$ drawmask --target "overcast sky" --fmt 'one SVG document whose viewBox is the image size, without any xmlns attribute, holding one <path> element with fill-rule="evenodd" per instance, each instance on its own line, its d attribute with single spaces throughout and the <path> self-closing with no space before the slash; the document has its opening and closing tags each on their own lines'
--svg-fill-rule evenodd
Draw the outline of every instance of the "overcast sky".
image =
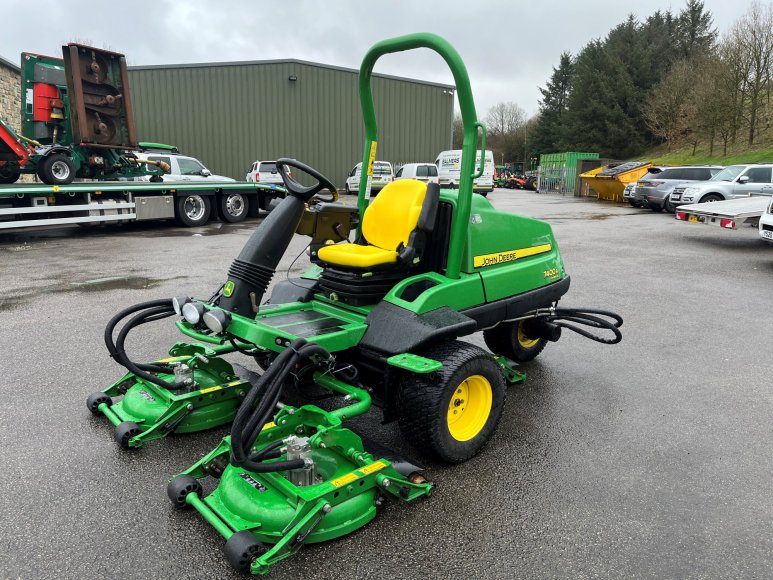
<svg viewBox="0 0 773 580">
<path fill-rule="evenodd" d="M 679 11 L 684 3 L 665 0 L 502 1 L 449 0 L 426 2 L 420 0 L 387 2 L 381 1 L 287 0 L 283 2 L 178 0 L 136 0 L 126 3 L 73 0 L 32 4 L 27 0 L 0 0 L 3 8 L 3 30 L 0 36 L 0 56 L 17 64 L 21 51 L 61 56 L 61 45 L 74 40 L 124 53 L 132 65 L 294 58 L 357 68 L 368 47 L 383 38 L 421 31 L 436 32 L 451 42 L 461 54 L 469 71 L 479 116 L 483 118 L 489 106 L 501 101 L 514 101 L 530 114 L 538 112 L 539 87 L 544 85 L 564 49 L 576 54 L 591 39 L 603 37 L 631 12 L 641 19 L 659 9 Z M 452 84 L 452 79 L 440 58 L 426 50 L 382 57 L 374 71 Z M 704 0 L 721 33 L 741 14 L 746 11 L 751 0 Z"/>
</svg>

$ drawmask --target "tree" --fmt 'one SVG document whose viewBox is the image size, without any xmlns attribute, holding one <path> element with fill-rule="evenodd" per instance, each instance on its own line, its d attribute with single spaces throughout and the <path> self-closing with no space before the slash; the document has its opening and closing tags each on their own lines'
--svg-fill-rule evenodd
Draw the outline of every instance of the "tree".
<svg viewBox="0 0 773 580">
<path fill-rule="evenodd" d="M 452 149 L 461 149 L 463 141 L 463 124 L 461 116 L 459 113 L 456 113 L 453 120 L 452 143 Z"/>
<path fill-rule="evenodd" d="M 689 134 L 693 121 L 694 103 L 691 92 L 693 88 L 693 72 L 692 63 L 686 60 L 681 60 L 674 64 L 668 73 L 651 91 L 647 100 L 642 107 L 643 117 L 647 125 L 654 135 L 662 139 L 669 147 L 676 144 Z"/>
<path fill-rule="evenodd" d="M 773 5 L 769 4 L 763 7 L 756 1 L 751 4 L 747 13 L 738 20 L 731 30 L 729 40 L 735 47 L 741 74 L 741 95 L 747 112 L 746 119 L 748 123 L 748 144 L 752 146 L 757 132 L 759 116 L 769 94 L 773 69 L 773 11 Z"/>
<path fill-rule="evenodd" d="M 710 12 L 705 9 L 704 3 L 700 0 L 687 0 L 686 6 L 679 14 L 676 24 L 676 35 L 678 48 L 683 58 L 690 59 L 702 56 L 711 51 L 718 31 L 713 26 L 713 20 Z"/>
<path fill-rule="evenodd" d="M 513 102 L 500 102 L 490 108 L 485 118 L 485 122 L 490 136 L 495 138 L 511 135 L 525 122 L 525 113 L 523 109 Z"/>
<path fill-rule="evenodd" d="M 575 70 L 575 66 L 570 52 L 563 52 L 560 56 L 559 66 L 554 68 L 551 77 L 544 88 L 539 88 L 542 98 L 540 102 L 540 110 L 534 131 L 533 137 L 530 142 L 530 147 L 535 154 L 546 152 L 553 152 L 557 151 L 564 139 L 565 128 L 564 122 L 567 111 Z"/>
</svg>

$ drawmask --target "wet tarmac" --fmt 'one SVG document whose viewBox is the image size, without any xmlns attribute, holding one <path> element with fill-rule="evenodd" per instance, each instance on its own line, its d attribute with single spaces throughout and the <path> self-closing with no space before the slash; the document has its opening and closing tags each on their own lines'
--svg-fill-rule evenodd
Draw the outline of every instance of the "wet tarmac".
<svg viewBox="0 0 773 580">
<path fill-rule="evenodd" d="M 495 206 L 551 221 L 573 284 L 562 305 L 598 307 L 617 311 L 625 318 L 623 343 L 608 347 L 568 333 L 524 369 L 527 382 L 511 388 L 499 429 L 480 455 L 460 466 L 427 465 L 437 488 L 432 498 L 409 505 L 389 503 L 375 521 L 350 536 L 323 545 L 311 546 L 272 569 L 271 578 L 767 578 L 773 573 L 773 358 L 769 355 L 773 336 L 773 247 L 763 245 L 753 229 L 734 231 L 677 222 L 669 215 L 569 197 L 503 190 L 489 196 Z M 216 223 L 190 230 L 167 224 L 134 224 L 109 228 L 33 231 L 0 236 L 0 444 L 2 463 L 0 482 L 0 578 L 226 578 L 234 576 L 222 554 L 220 537 L 195 513 L 174 511 L 165 494 L 165 481 L 214 447 L 227 429 L 169 438 L 128 454 L 116 448 L 108 422 L 89 414 L 84 397 L 120 378 L 123 370 L 108 357 L 102 337 L 105 322 L 119 309 L 137 302 L 184 293 L 207 297 L 223 282 L 225 273 L 258 221 L 234 225 Z M 127 344 L 135 360 L 159 358 L 180 336 L 168 321 L 142 327 Z M 351 426 L 383 444 L 411 453 L 394 424 L 382 425 L 376 409 Z M 286 269 L 307 243 L 296 236 L 281 265 Z M 301 257 L 289 275 L 297 275 L 308 263 Z M 243 356 L 238 361 L 256 370 Z"/>
</svg>

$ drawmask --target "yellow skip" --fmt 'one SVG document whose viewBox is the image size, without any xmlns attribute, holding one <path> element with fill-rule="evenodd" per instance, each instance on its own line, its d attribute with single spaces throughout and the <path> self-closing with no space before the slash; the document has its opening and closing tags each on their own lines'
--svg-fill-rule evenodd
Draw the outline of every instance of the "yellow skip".
<svg viewBox="0 0 773 580">
<path fill-rule="evenodd" d="M 537 246 L 517 249 L 477 256 L 474 257 L 474 267 L 477 268 L 495 265 L 551 251 L 552 247 L 550 243 Z"/>
</svg>

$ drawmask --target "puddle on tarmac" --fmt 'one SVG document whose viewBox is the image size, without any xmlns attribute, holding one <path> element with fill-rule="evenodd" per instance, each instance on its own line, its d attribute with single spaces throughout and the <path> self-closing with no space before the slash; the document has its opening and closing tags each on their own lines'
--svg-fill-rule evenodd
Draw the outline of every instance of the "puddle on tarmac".
<svg viewBox="0 0 773 580">
<path fill-rule="evenodd" d="M 60 281 L 54 284 L 36 289 L 32 292 L 20 295 L 0 297 L 0 312 L 12 310 L 26 306 L 36 297 L 47 294 L 55 294 L 73 292 L 101 292 L 113 290 L 138 290 L 154 288 L 166 281 L 184 279 L 188 276 L 181 276 L 165 279 L 160 279 L 138 276 L 117 276 L 115 277 L 105 277 L 74 281 Z"/>
</svg>

